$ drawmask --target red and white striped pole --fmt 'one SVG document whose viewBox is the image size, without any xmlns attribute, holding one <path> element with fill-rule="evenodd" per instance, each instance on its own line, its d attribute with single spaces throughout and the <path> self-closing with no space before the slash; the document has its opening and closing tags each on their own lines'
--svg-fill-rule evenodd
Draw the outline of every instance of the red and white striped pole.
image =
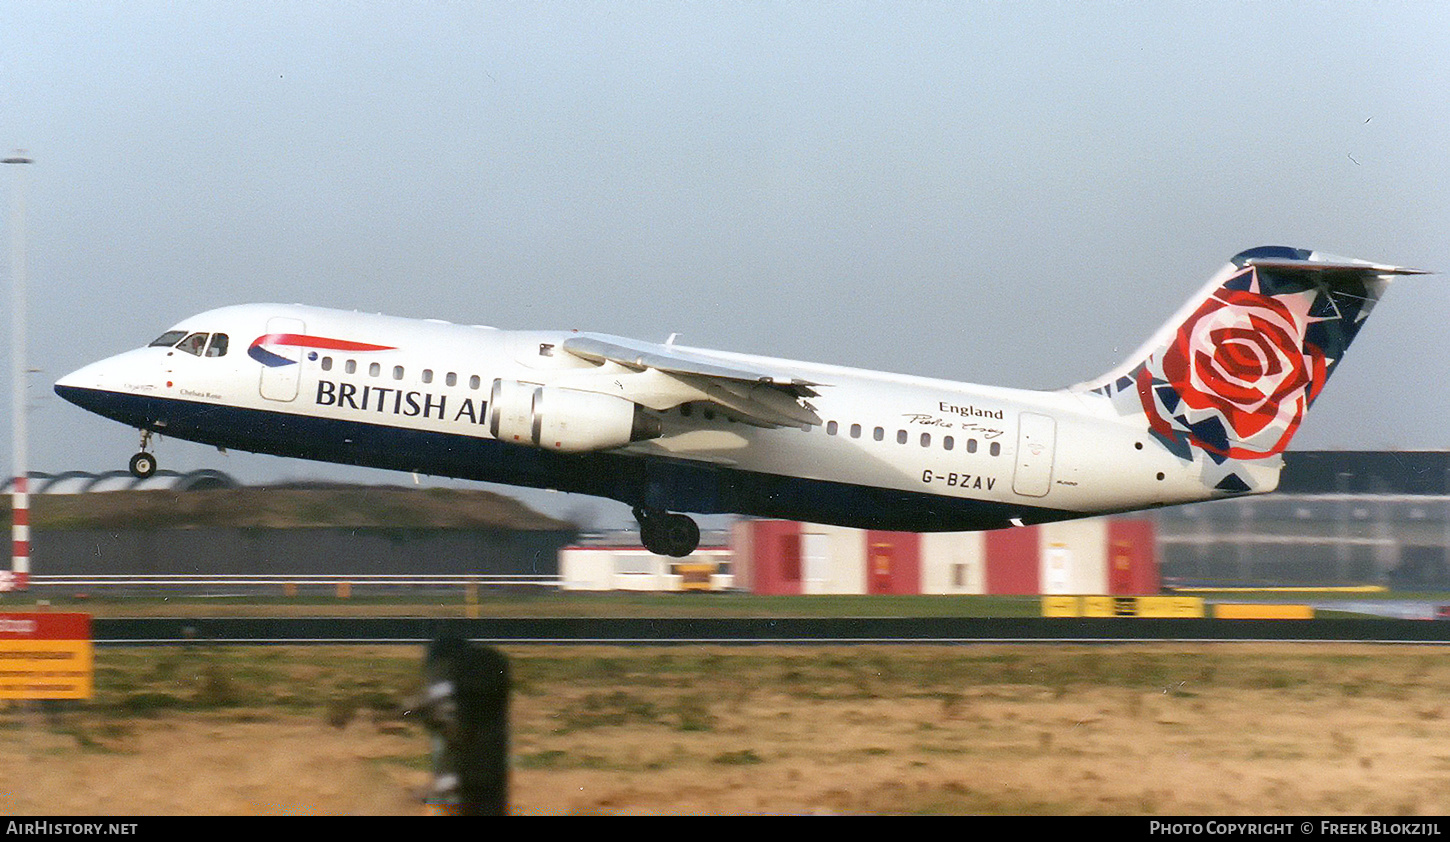
<svg viewBox="0 0 1450 842">
<path fill-rule="evenodd" d="M 12 567 L 7 576 L 0 572 L 0 590 L 25 590 L 28 586 L 30 554 L 28 471 L 26 453 L 27 425 L 26 298 L 23 168 L 16 172 L 12 224 L 11 252 L 12 264 L 12 354 L 13 376 L 12 431 L 14 483 L 12 489 Z M 33 161 L 21 152 L 0 161 L 6 164 L 28 164 Z"/>
<path fill-rule="evenodd" d="M 28 477 L 18 475 L 15 479 L 15 489 L 12 493 L 12 568 L 8 577 L 0 575 L 0 590 L 26 590 L 28 585 L 30 548 L 29 529 Z"/>
</svg>

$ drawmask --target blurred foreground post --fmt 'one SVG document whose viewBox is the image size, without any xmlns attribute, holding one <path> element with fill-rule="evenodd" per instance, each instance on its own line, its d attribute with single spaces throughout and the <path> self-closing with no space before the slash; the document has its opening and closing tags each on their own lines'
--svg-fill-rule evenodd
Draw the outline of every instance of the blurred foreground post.
<svg viewBox="0 0 1450 842">
<path fill-rule="evenodd" d="M 420 713 L 433 734 L 434 782 L 427 802 L 435 815 L 508 815 L 508 748 L 509 669 L 507 659 L 495 649 L 476 646 L 460 638 L 443 638 L 430 645 L 425 666 L 425 691 Z"/>
<path fill-rule="evenodd" d="M 13 456 L 12 471 L 14 482 L 12 489 L 12 563 L 10 572 L 0 575 L 0 591 L 28 589 L 30 550 L 27 452 L 27 344 L 25 231 L 23 167 L 17 171 L 14 192 L 11 255 L 12 289 L 12 364 L 13 368 L 12 431 Z M 25 165 L 34 162 L 28 156 L 18 152 L 1 160 L 4 164 Z"/>
</svg>

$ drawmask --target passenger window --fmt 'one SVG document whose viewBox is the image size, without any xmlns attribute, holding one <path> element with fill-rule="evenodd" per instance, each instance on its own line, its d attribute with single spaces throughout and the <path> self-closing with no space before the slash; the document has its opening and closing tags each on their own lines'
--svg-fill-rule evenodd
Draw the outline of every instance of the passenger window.
<svg viewBox="0 0 1450 842">
<path fill-rule="evenodd" d="M 404 368 L 400 365 L 394 367 L 392 374 L 394 380 L 401 381 L 404 377 Z"/>
<path fill-rule="evenodd" d="M 187 334 L 183 331 L 169 331 L 164 333 L 150 344 L 150 347 L 173 347 Z"/>
<path fill-rule="evenodd" d="M 185 338 L 177 347 L 177 349 L 196 356 L 201 356 L 206 346 L 208 334 L 202 333 L 193 333 Z"/>
<path fill-rule="evenodd" d="M 346 362 L 344 367 L 347 374 L 352 374 L 356 373 L 357 365 L 355 360 L 348 359 Z"/>
<path fill-rule="evenodd" d="M 217 333 L 212 335 L 211 341 L 207 348 L 206 353 L 206 357 L 221 357 L 226 355 L 229 342 L 227 334 Z"/>
<path fill-rule="evenodd" d="M 838 424 L 835 420 L 827 422 L 826 427 L 826 431 L 828 435 L 833 436 L 837 435 L 838 429 Z"/>
<path fill-rule="evenodd" d="M 862 428 L 860 424 L 852 424 L 850 430 L 850 434 L 852 438 L 859 438 L 861 434 Z"/>
<path fill-rule="evenodd" d="M 448 372 L 445 378 L 446 385 L 450 387 L 456 386 L 457 382 L 457 374 L 453 372 Z"/>
<path fill-rule="evenodd" d="M 976 439 L 969 439 L 966 448 L 968 453 L 973 453 L 977 452 L 977 448 L 978 444 Z"/>
<path fill-rule="evenodd" d="M 373 377 L 379 376 L 381 371 L 379 363 L 375 362 L 370 364 L 369 369 L 369 375 Z"/>
<path fill-rule="evenodd" d="M 994 457 L 1000 455 L 1001 451 L 1001 447 L 1000 443 L 996 442 L 992 442 L 990 446 L 990 455 Z"/>
<path fill-rule="evenodd" d="M 931 441 L 931 435 L 928 433 L 922 433 L 920 439 L 920 443 L 921 447 L 930 447 Z"/>
<path fill-rule="evenodd" d="M 431 369 L 424 369 L 422 373 L 422 382 L 429 385 L 433 379 L 433 373 Z"/>
<path fill-rule="evenodd" d="M 899 430 L 897 434 L 897 444 L 906 444 L 908 437 L 907 431 L 903 430 Z"/>
<path fill-rule="evenodd" d="M 320 366 L 323 371 L 331 371 L 333 363 L 331 356 L 324 356 L 321 360 Z"/>
<path fill-rule="evenodd" d="M 474 375 L 470 377 L 469 384 L 469 388 L 475 390 L 479 389 L 482 381 L 478 375 Z"/>
<path fill-rule="evenodd" d="M 943 439 L 943 448 L 949 451 L 954 448 L 954 438 L 951 436 L 945 436 Z"/>
<path fill-rule="evenodd" d="M 873 433 L 874 440 L 878 441 L 882 441 L 884 438 L 884 429 L 880 427 L 875 427 Z"/>
</svg>

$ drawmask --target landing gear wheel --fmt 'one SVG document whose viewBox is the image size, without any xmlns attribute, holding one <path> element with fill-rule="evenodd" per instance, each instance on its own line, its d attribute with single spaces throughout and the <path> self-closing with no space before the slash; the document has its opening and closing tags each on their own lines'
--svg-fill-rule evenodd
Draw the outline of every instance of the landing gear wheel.
<svg viewBox="0 0 1450 842">
<path fill-rule="evenodd" d="M 674 557 L 685 557 L 690 555 L 697 549 L 700 539 L 700 532 L 697 524 L 690 517 L 680 514 L 670 514 L 665 517 L 663 533 L 665 533 L 666 555 Z"/>
<path fill-rule="evenodd" d="M 636 508 L 634 514 L 640 525 L 641 540 L 646 549 L 655 554 L 679 558 L 691 555 L 698 548 L 700 536 L 698 525 L 687 515 Z"/>
<path fill-rule="evenodd" d="M 132 456 L 128 467 L 132 475 L 140 479 L 145 479 L 154 475 L 157 469 L 157 462 L 153 454 L 142 451 Z"/>
</svg>

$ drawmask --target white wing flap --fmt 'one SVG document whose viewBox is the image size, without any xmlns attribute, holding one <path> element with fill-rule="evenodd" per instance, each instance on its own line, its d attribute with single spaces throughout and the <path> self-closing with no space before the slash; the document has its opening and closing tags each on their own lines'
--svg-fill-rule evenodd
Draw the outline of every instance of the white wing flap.
<svg viewBox="0 0 1450 842">
<path fill-rule="evenodd" d="M 694 386 L 712 401 L 746 421 L 764 426 L 788 426 L 801 427 L 822 424 L 820 418 L 805 398 L 817 395 L 816 383 L 754 368 L 743 368 L 672 346 L 598 335 L 583 334 L 566 339 L 562 344 L 564 350 L 581 359 L 597 364 L 612 363 L 637 371 L 652 369 L 674 376 Z"/>
</svg>

